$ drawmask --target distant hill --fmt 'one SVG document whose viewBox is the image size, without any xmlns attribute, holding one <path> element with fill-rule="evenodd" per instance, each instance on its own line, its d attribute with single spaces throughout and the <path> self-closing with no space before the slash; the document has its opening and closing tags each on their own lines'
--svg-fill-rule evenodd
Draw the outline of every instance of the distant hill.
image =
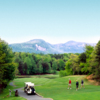
<svg viewBox="0 0 100 100">
<path fill-rule="evenodd" d="M 80 53 L 84 52 L 84 48 L 86 44 L 88 45 L 95 46 L 97 44 L 95 43 L 90 43 L 80 42 L 72 41 L 68 41 L 68 42 L 61 44 L 56 44 L 54 45 L 56 49 L 60 49 L 61 51 L 65 53 L 65 52 L 70 53 Z"/>
<path fill-rule="evenodd" d="M 89 43 L 79 42 L 73 41 L 69 41 L 65 43 L 55 44 L 51 44 L 41 39 L 34 39 L 27 42 L 21 43 L 10 44 L 9 46 L 13 49 L 12 50 L 15 52 L 26 52 L 35 53 L 39 53 L 48 54 L 48 53 L 52 54 L 57 53 L 55 54 L 62 53 L 80 53 L 84 52 L 84 48 L 86 44 L 94 46 L 97 44 L 95 43 Z"/>
</svg>

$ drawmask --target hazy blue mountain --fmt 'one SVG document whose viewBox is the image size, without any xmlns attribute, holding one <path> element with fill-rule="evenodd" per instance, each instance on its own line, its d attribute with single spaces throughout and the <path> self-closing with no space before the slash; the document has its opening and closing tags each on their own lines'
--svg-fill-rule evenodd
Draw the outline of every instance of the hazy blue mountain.
<svg viewBox="0 0 100 100">
<path fill-rule="evenodd" d="M 43 54 L 52 53 L 59 53 L 58 50 L 55 49 L 54 46 L 49 43 L 44 41 L 45 40 L 39 39 L 33 39 L 35 40 L 31 40 L 27 42 L 21 43 L 10 44 L 9 46 L 11 47 L 14 52 L 24 52 L 37 53 L 45 53 Z"/>
<path fill-rule="evenodd" d="M 45 53 L 43 54 L 54 53 L 52 54 L 57 53 L 55 54 L 62 53 L 80 53 L 84 52 L 84 48 L 86 44 L 94 46 L 95 45 L 97 44 L 93 43 L 89 43 L 79 42 L 73 41 L 69 41 L 65 43 L 55 44 L 51 44 L 41 39 L 35 39 L 22 43 L 17 43 L 8 45 L 12 48 L 12 50 L 15 52 L 23 52 L 38 53 Z"/>
<path fill-rule="evenodd" d="M 86 44 L 88 45 L 95 46 L 97 44 L 95 43 L 90 43 L 80 42 L 72 41 L 68 41 L 68 42 L 61 44 L 57 44 L 53 45 L 55 46 L 55 48 L 59 49 L 64 52 L 71 53 L 80 53 L 84 52 L 84 48 Z"/>
</svg>

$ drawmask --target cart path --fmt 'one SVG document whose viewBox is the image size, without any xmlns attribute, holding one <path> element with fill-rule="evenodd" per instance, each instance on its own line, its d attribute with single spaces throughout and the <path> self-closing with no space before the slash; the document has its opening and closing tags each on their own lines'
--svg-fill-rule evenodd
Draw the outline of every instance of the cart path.
<svg viewBox="0 0 100 100">
<path fill-rule="evenodd" d="M 28 95 L 25 93 L 24 92 L 22 89 L 24 88 L 19 88 L 18 90 L 17 88 L 19 95 L 20 96 L 26 98 L 28 100 L 53 100 L 49 98 L 44 98 L 38 95 Z"/>
<path fill-rule="evenodd" d="M 44 98 L 38 95 L 28 95 L 24 92 L 23 88 L 20 88 L 16 89 L 13 91 L 18 90 L 19 96 L 26 98 L 28 100 L 54 100 L 50 98 Z M 14 86 L 15 86 L 12 81 L 11 83 L 10 81 L 9 85 Z"/>
</svg>

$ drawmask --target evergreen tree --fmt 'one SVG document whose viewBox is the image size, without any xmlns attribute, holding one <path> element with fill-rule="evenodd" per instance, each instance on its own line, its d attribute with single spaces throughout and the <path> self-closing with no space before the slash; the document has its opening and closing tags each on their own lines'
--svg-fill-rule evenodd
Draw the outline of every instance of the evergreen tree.
<svg viewBox="0 0 100 100">
<path fill-rule="evenodd" d="M 94 75 L 94 79 L 95 77 L 99 82 L 100 80 L 100 39 L 99 41 L 95 47 L 95 48 L 92 54 L 92 58 L 90 62 L 92 64 L 90 64 L 92 68 L 91 70 Z"/>
</svg>

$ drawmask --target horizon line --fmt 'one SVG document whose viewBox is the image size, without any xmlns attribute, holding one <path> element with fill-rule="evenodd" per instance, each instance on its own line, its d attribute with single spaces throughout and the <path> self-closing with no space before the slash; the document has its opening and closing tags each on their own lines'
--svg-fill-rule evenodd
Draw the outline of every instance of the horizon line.
<svg viewBox="0 0 100 100">
<path fill-rule="evenodd" d="M 42 40 L 46 42 L 54 45 L 55 44 L 63 44 L 69 42 L 76 42 L 87 43 L 92 44 L 92 43 L 80 41 L 71 40 L 64 42 L 58 43 L 54 43 L 54 44 L 47 41 L 43 39 L 33 39 L 26 41 L 22 42 L 10 43 L 6 42 L 9 44 L 17 44 L 22 43 L 26 43 L 33 40 Z M 94 42 L 93 44 L 95 44 Z M 4 39 L 4 41 L 5 41 L 5 40 Z"/>
</svg>

